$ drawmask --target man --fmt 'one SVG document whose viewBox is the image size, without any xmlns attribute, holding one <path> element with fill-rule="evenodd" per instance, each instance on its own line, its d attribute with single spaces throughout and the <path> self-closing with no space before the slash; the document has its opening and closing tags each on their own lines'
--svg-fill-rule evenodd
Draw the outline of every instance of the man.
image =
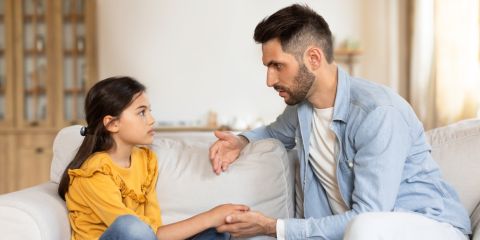
<svg viewBox="0 0 480 240">
<path fill-rule="evenodd" d="M 218 174 L 226 169 L 238 156 L 243 147 L 250 142 L 265 138 L 277 138 L 289 149 L 296 147 L 299 153 L 301 186 L 304 193 L 304 219 L 274 219 L 257 212 L 248 212 L 227 217 L 228 224 L 221 226 L 217 230 L 230 232 L 235 236 L 269 235 L 287 239 L 465 239 L 471 231 L 469 218 L 453 189 L 442 180 L 438 167 L 430 155 L 430 147 L 426 142 L 423 127 L 407 102 L 388 88 L 350 76 L 336 65 L 333 59 L 332 36 L 328 25 L 323 18 L 308 7 L 296 4 L 280 10 L 257 24 L 254 35 L 255 41 L 262 44 L 263 63 L 267 68 L 267 85 L 274 88 L 288 105 L 283 113 L 271 124 L 236 136 L 225 132 L 215 132 L 219 139 L 210 147 L 210 157 L 214 171 Z"/>
</svg>

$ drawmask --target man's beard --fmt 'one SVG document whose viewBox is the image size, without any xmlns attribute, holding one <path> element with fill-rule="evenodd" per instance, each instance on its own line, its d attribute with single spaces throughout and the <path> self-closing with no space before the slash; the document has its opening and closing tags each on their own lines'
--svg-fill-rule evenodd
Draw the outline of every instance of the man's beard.
<svg viewBox="0 0 480 240">
<path fill-rule="evenodd" d="M 278 91 L 284 91 L 288 94 L 289 98 L 285 98 L 285 103 L 288 105 L 295 105 L 305 100 L 306 96 L 312 85 L 316 77 L 306 68 L 306 66 L 302 63 L 297 74 L 294 78 L 294 86 L 290 89 L 279 86 L 274 86 L 274 89 Z"/>
</svg>

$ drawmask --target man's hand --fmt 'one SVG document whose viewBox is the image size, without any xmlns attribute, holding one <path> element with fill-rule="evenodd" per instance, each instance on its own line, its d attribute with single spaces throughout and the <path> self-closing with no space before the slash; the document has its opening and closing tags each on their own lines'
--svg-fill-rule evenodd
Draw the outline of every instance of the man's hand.
<svg viewBox="0 0 480 240">
<path fill-rule="evenodd" d="M 226 217 L 233 214 L 249 211 L 249 207 L 245 205 L 237 204 L 224 204 L 215 207 L 204 213 L 204 215 L 208 216 L 207 220 L 208 219 L 211 223 L 208 227 L 217 227 L 225 224 L 226 222 Z"/>
<path fill-rule="evenodd" d="M 218 232 L 228 232 L 234 237 L 250 237 L 260 235 L 268 235 L 276 238 L 276 219 L 269 218 L 260 213 L 256 212 L 244 212 L 246 213 L 233 214 L 226 217 L 227 224 L 220 226 L 216 228 Z"/>
<path fill-rule="evenodd" d="M 226 171 L 228 167 L 231 163 L 237 159 L 242 149 L 248 144 L 248 140 L 246 138 L 235 135 L 229 132 L 215 131 L 214 133 L 218 140 L 210 147 L 209 151 L 209 155 L 213 170 L 218 176 L 222 171 Z"/>
</svg>

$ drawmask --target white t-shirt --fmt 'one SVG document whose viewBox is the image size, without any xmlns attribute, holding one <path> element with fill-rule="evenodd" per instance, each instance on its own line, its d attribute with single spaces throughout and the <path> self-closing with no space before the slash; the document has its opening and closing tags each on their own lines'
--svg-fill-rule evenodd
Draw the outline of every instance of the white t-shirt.
<svg viewBox="0 0 480 240">
<path fill-rule="evenodd" d="M 309 161 L 313 168 L 315 175 L 319 179 L 327 194 L 331 209 L 334 214 L 338 214 L 346 212 L 349 209 L 346 205 L 341 197 L 336 176 L 336 167 L 337 167 L 335 155 L 336 137 L 334 132 L 329 128 L 333 118 L 333 106 L 332 108 L 320 109 L 314 109 L 314 113 L 312 121 L 312 129 L 310 139 L 310 148 Z M 277 239 L 281 240 L 285 240 L 285 224 L 283 220 L 278 219 L 276 225 L 277 235 Z"/>
<path fill-rule="evenodd" d="M 336 145 L 336 135 L 330 128 L 333 116 L 333 106 L 332 108 L 320 109 L 315 108 L 312 121 L 312 129 L 310 139 L 309 161 L 315 174 L 320 181 L 326 192 L 333 213 L 336 214 L 347 212 L 348 208 L 342 198 L 340 193 L 336 176 L 336 170 L 337 166 L 335 149 Z"/>
</svg>

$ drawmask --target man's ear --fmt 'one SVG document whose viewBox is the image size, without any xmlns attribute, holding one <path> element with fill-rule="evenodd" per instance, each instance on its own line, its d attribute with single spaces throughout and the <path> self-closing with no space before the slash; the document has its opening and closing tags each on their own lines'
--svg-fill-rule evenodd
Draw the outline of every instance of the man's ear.
<svg viewBox="0 0 480 240">
<path fill-rule="evenodd" d="M 305 57 L 304 61 L 307 65 L 308 69 L 309 67 L 311 71 L 314 71 L 318 69 L 321 65 L 325 58 L 324 57 L 323 51 L 320 48 L 312 46 L 313 47 L 309 47 L 305 52 Z"/>
<path fill-rule="evenodd" d="M 114 133 L 118 132 L 118 125 L 117 118 L 114 117 L 110 115 L 108 115 L 103 118 L 103 124 L 108 131 Z"/>
</svg>

